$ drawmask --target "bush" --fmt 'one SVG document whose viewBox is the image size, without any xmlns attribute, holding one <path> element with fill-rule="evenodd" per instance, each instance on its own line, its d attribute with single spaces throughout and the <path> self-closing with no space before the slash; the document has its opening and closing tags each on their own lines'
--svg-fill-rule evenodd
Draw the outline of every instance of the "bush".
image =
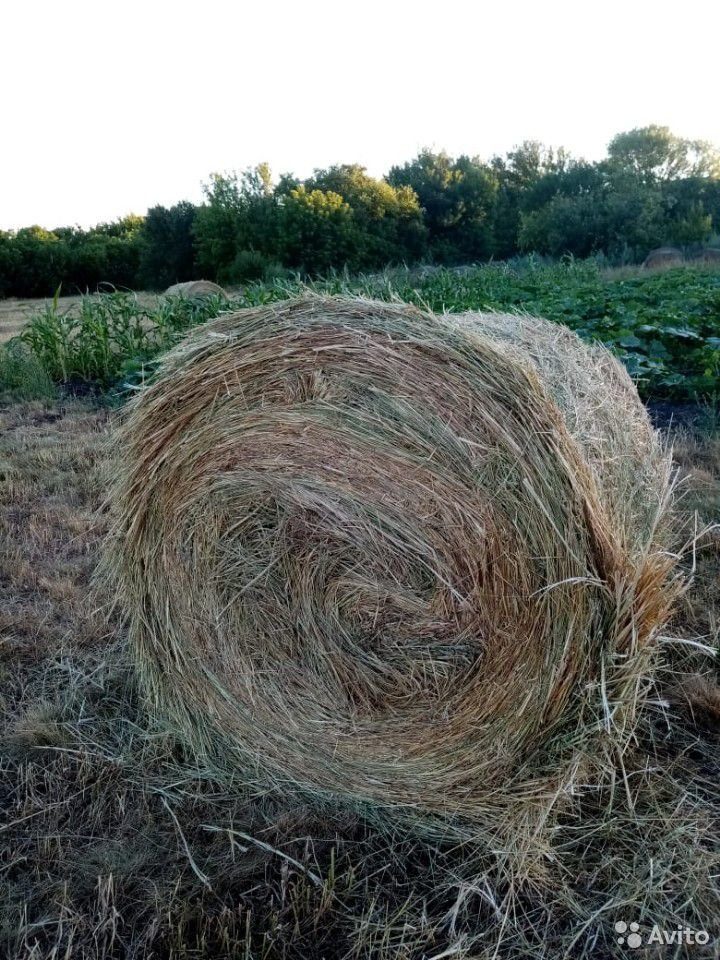
<svg viewBox="0 0 720 960">
<path fill-rule="evenodd" d="M 55 290 L 62 284 L 65 291 L 93 291 L 103 284 L 131 288 L 136 285 L 139 261 L 139 218 L 131 217 L 113 224 L 100 225 L 87 232 L 72 227 L 49 231 L 36 226 L 0 235 L 0 293 L 5 296 L 28 297 L 52 296 Z"/>
<path fill-rule="evenodd" d="M 221 280 L 225 283 L 241 283 L 260 280 L 264 278 L 269 267 L 270 263 L 264 255 L 254 250 L 240 250 L 236 255 L 231 266 L 220 274 Z"/>
</svg>

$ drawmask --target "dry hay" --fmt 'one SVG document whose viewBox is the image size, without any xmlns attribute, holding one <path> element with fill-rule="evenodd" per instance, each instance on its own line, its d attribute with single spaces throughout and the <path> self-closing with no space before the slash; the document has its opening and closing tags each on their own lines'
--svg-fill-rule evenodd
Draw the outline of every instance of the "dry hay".
<svg viewBox="0 0 720 960">
<path fill-rule="evenodd" d="M 227 295 L 223 288 L 217 284 L 213 282 L 205 280 L 197 280 L 178 283 L 170 286 L 165 292 L 165 296 L 176 296 L 183 297 L 187 299 L 194 299 L 211 296 L 219 296 L 225 298 Z"/>
<path fill-rule="evenodd" d="M 158 379 L 135 399 L 118 440 L 118 473 L 113 493 L 116 529 L 109 554 L 116 589 L 128 614 L 136 661 L 156 708 L 184 731 L 193 749 L 216 765 L 304 795 L 409 816 L 425 828 L 479 830 L 543 815 L 628 743 L 659 629 L 678 589 L 664 544 L 670 470 L 632 385 L 608 354 L 587 349 L 573 334 L 539 321 L 495 316 L 437 317 L 406 304 L 310 297 L 224 315 L 201 328 L 166 357 Z"/>
<path fill-rule="evenodd" d="M 651 428 L 647 412 L 625 367 L 605 347 L 583 343 L 576 334 L 563 325 L 528 315 L 492 313 L 465 313 L 453 320 L 489 337 L 520 364 L 531 365 L 558 408 L 571 435 L 580 444 L 585 461 L 593 473 L 598 494 L 626 551 L 642 550 L 652 525 L 659 519 L 666 528 L 671 516 L 665 510 L 659 518 L 657 506 L 668 487 L 669 458 L 657 432 Z M 666 529 L 656 529 L 654 536 L 657 541 L 668 539 Z"/>
<path fill-rule="evenodd" d="M 658 248 L 649 252 L 642 265 L 645 268 L 649 269 L 682 265 L 684 260 L 682 251 L 676 248 L 668 247 Z"/>
</svg>

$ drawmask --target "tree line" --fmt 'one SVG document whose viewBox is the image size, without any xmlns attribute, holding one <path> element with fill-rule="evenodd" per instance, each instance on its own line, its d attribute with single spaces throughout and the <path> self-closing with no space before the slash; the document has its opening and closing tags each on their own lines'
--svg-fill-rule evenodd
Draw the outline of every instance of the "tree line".
<svg viewBox="0 0 720 960">
<path fill-rule="evenodd" d="M 0 296 L 43 296 L 52 294 L 61 283 L 65 292 L 92 290 L 105 283 L 119 287 L 161 289 L 173 283 L 202 276 L 228 284 L 271 278 L 291 272 L 314 277 L 340 268 L 355 272 L 396 264 L 433 263 L 449 265 L 508 258 L 530 252 L 555 257 L 570 254 L 580 258 L 600 253 L 614 263 L 637 262 L 651 249 L 668 243 L 691 250 L 720 232 L 720 152 L 707 142 L 676 137 L 667 127 L 652 126 L 617 134 L 609 144 L 605 159 L 592 163 L 528 140 L 504 156 L 486 160 L 425 150 L 408 163 L 393 167 L 384 178 L 371 177 L 361 165 L 336 165 L 302 180 L 286 174 L 275 181 L 266 163 L 241 173 L 213 174 L 204 188 L 204 202 L 197 206 L 185 201 L 171 207 L 155 206 L 144 217 L 132 216 L 91 228 L 65 227 L 49 231 L 37 226 L 0 233 Z"/>
</svg>

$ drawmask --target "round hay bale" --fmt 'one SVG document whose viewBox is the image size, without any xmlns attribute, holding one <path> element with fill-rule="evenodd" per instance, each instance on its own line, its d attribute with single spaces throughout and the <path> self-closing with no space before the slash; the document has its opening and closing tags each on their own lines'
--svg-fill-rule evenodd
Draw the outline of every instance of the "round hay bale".
<svg viewBox="0 0 720 960">
<path fill-rule="evenodd" d="M 643 263 L 643 267 L 647 269 L 653 269 L 678 266 L 684 263 L 682 251 L 676 248 L 668 247 L 654 249 L 649 253 Z"/>
<path fill-rule="evenodd" d="M 309 297 L 227 314 L 197 330 L 166 357 L 157 380 L 135 399 L 120 433 L 110 564 L 128 620 L 136 661 L 156 709 L 175 723 L 194 750 L 213 764 L 304 795 L 399 813 L 423 825 L 486 825 L 548 807 L 569 792 L 592 756 L 626 743 L 656 630 L 665 620 L 675 590 L 659 533 L 671 471 L 629 382 L 613 362 L 558 328 L 548 355 L 549 325 L 534 342 L 529 320 L 488 317 L 440 318 L 405 304 Z M 618 397 L 614 420 L 607 407 L 609 394 Z M 656 471 L 647 487 L 637 479 Z"/>
<path fill-rule="evenodd" d="M 720 265 L 720 249 L 714 248 L 706 248 L 699 253 L 695 259 L 698 262 L 709 265 Z"/>
<path fill-rule="evenodd" d="M 183 297 L 187 299 L 197 299 L 210 296 L 218 296 L 226 298 L 227 294 L 223 288 L 214 282 L 203 280 L 181 282 L 170 286 L 165 292 L 165 296 L 174 296 Z"/>
</svg>

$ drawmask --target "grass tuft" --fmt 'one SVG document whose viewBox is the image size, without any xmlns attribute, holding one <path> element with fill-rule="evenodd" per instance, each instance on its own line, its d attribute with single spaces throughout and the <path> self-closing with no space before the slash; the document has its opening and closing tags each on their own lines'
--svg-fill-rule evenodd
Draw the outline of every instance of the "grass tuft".
<svg viewBox="0 0 720 960">
<path fill-rule="evenodd" d="M 53 400 L 56 394 L 55 386 L 36 354 L 24 344 L 18 341 L 13 341 L 0 345 L 0 402 L 6 403 L 39 400 L 49 402 Z"/>
</svg>

